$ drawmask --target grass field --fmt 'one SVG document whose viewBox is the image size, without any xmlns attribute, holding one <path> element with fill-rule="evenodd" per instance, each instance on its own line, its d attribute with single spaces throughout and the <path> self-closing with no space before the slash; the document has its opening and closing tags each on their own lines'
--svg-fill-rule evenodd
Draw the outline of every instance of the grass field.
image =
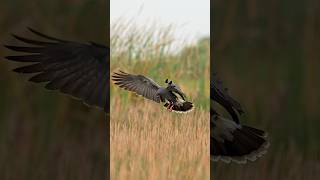
<svg viewBox="0 0 320 180">
<path fill-rule="evenodd" d="M 136 179 L 143 180 L 156 179 L 160 180 L 167 179 L 209 179 L 209 144 L 208 140 L 209 134 L 209 127 L 208 122 L 209 114 L 207 111 L 196 109 L 188 115 L 184 114 L 173 114 L 155 104 L 151 102 L 134 102 L 129 106 L 123 106 L 120 101 L 115 100 L 112 104 L 111 127 L 111 179 Z"/>
<path fill-rule="evenodd" d="M 111 63 L 111 72 L 121 70 L 135 74 L 143 74 L 153 79 L 163 86 L 166 78 L 175 81 L 186 94 L 188 100 L 195 103 L 195 109 L 188 114 L 180 114 L 169 112 L 161 105 L 127 92 L 111 84 L 111 112 L 110 116 L 111 136 L 111 179 L 137 179 L 141 180 L 148 179 L 170 179 L 175 180 L 184 179 L 209 179 L 210 172 L 209 151 L 209 83 L 209 38 L 204 38 L 192 44 L 186 44 L 181 49 L 174 51 L 169 47 L 177 41 L 171 36 L 172 27 L 142 27 L 119 24 L 115 24 L 111 31 L 111 49 L 113 49 Z"/>
</svg>

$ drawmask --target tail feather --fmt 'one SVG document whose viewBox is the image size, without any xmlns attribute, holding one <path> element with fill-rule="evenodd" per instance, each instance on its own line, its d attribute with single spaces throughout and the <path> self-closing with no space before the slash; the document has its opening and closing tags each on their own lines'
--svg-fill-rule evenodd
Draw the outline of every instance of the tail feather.
<svg viewBox="0 0 320 180">
<path fill-rule="evenodd" d="M 251 127 L 243 125 L 242 127 L 243 129 L 247 129 L 247 130 L 252 132 L 258 135 L 263 137 L 267 137 L 267 133 L 264 132 L 264 131 Z"/>
<path fill-rule="evenodd" d="M 261 130 L 247 126 L 233 126 L 232 124 L 233 122 L 225 119 L 223 120 L 219 119 L 220 122 L 216 124 L 217 128 L 223 128 L 228 126 L 233 128 L 226 129 L 218 135 L 220 137 L 216 138 L 217 134 L 215 134 L 211 137 L 210 150 L 211 158 L 214 162 L 220 160 L 228 163 L 232 161 L 238 163 L 243 164 L 248 161 L 254 161 L 261 156 L 266 153 L 269 143 L 266 139 L 266 133 Z M 231 138 L 229 137 L 231 132 Z M 214 127 L 213 131 L 216 129 Z"/>
<path fill-rule="evenodd" d="M 173 105 L 172 110 L 175 112 L 182 113 L 186 113 L 192 111 L 194 107 L 193 104 L 193 103 L 186 101 L 182 101 L 184 102 L 180 102 Z M 166 103 L 165 102 L 164 107 L 168 108 L 169 104 L 170 103 Z"/>
</svg>

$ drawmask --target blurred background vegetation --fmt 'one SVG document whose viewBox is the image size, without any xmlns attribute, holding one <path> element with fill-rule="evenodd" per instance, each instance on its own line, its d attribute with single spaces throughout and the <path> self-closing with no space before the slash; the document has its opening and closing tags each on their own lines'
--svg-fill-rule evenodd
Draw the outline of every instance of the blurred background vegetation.
<svg viewBox="0 0 320 180">
<path fill-rule="evenodd" d="M 188 100 L 195 103 L 196 108 L 209 109 L 209 84 L 205 82 L 208 81 L 210 77 L 209 67 L 210 63 L 210 42 L 209 37 L 205 37 L 191 41 L 177 40 L 174 35 L 175 29 L 173 25 L 158 25 L 155 23 L 147 24 L 142 27 L 135 24 L 131 21 L 127 21 L 120 19 L 117 23 L 111 24 L 111 38 L 110 36 L 111 56 L 110 69 L 111 73 L 121 70 L 133 74 L 142 74 L 155 80 L 160 85 L 164 86 L 166 78 L 176 82 L 187 95 Z M 122 104 L 126 104 L 127 100 L 131 97 L 135 98 L 137 96 L 126 91 L 121 91 L 115 86 L 111 86 L 111 112 L 112 110 L 114 97 L 120 96 L 123 102 Z"/>
<path fill-rule="evenodd" d="M 230 1 L 214 0 L 211 11 L 213 47 L 212 55 L 213 59 L 212 67 L 224 81 L 225 85 L 229 88 L 232 95 L 238 99 L 245 108 L 247 113 L 241 120 L 246 123 L 264 129 L 269 132 L 271 146 L 267 155 L 254 163 L 250 163 L 244 166 L 234 165 L 228 165 L 221 163 L 212 163 L 213 172 L 210 176 L 214 179 L 286 179 L 317 179 L 320 175 L 320 75 L 320 10 L 319 12 L 320 2 L 315 0 L 303 1 L 290 1 L 286 0 L 274 1 L 240 0 Z"/>
<path fill-rule="evenodd" d="M 16 53 L 7 51 L 4 47 L 0 48 L 0 166 L 0 180 L 18 180 L 69 179 L 74 180 L 103 179 L 106 175 L 106 125 L 105 116 L 102 111 L 84 106 L 79 102 L 56 92 L 47 91 L 39 85 L 27 82 L 27 76 L 16 74 L 10 70 L 18 65 L 7 61 L 2 57 Z M 12 33 L 32 38 L 26 27 L 32 27 L 44 33 L 64 39 L 84 42 L 93 41 L 104 44 L 108 44 L 109 28 L 108 18 L 109 10 L 107 1 L 101 0 L 61 0 L 49 1 L 35 0 L 31 1 L 13 0 L 2 0 L 0 4 L 0 44 L 20 44 L 9 35 Z"/>
</svg>

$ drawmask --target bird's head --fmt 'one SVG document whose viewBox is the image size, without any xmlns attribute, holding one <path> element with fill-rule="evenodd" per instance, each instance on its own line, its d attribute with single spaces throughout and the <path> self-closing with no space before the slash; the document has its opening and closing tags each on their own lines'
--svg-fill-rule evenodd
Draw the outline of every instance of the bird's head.
<svg viewBox="0 0 320 180">
<path fill-rule="evenodd" d="M 165 83 L 169 84 L 167 86 L 167 90 L 174 92 L 180 95 L 183 100 L 184 100 L 185 95 L 182 91 L 179 86 L 178 86 L 174 83 L 173 82 L 168 80 L 167 78 L 165 82 Z"/>
</svg>

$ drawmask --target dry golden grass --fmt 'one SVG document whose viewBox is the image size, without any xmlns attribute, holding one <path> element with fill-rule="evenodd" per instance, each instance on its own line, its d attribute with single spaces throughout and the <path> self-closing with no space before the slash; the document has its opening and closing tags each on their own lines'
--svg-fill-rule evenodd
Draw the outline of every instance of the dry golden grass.
<svg viewBox="0 0 320 180">
<path fill-rule="evenodd" d="M 160 180 L 169 179 L 177 180 L 181 179 L 185 180 L 190 179 L 209 179 L 210 173 L 209 150 L 209 112 L 198 108 L 188 114 L 180 114 L 169 112 L 158 104 L 148 100 L 132 99 L 131 105 L 122 105 L 121 102 L 115 98 L 111 105 L 111 120 L 110 125 L 111 131 L 110 135 L 111 147 L 111 179 L 135 179 L 139 180 L 150 179 Z"/>
</svg>

